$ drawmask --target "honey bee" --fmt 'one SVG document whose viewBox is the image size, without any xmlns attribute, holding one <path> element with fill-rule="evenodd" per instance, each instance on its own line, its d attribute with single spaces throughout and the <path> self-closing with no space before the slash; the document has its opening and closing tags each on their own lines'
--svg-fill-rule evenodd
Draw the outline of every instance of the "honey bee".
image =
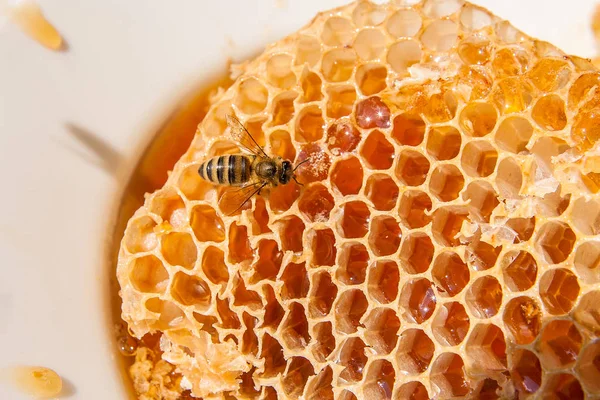
<svg viewBox="0 0 600 400">
<path fill-rule="evenodd" d="M 268 155 L 244 126 L 235 116 L 227 115 L 227 123 L 232 138 L 246 153 L 217 156 L 203 162 L 199 167 L 198 172 L 201 178 L 212 183 L 225 186 L 236 187 L 234 197 L 241 203 L 231 214 L 238 210 L 255 195 L 260 193 L 262 189 L 288 184 L 292 179 L 297 183 L 302 186 L 296 179 L 295 172 L 299 166 L 309 159 L 305 159 L 294 167 L 292 162 L 281 157 Z"/>
</svg>

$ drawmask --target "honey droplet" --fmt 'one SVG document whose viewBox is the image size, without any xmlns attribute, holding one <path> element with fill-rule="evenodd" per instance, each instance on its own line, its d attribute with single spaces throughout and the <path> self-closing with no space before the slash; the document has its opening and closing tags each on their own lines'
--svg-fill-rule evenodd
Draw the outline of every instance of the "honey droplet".
<svg viewBox="0 0 600 400">
<path fill-rule="evenodd" d="M 131 336 L 126 334 L 127 335 L 120 336 L 117 341 L 117 345 L 120 353 L 125 356 L 131 356 L 135 355 L 138 345 L 138 340 Z"/>
<path fill-rule="evenodd" d="M 62 386 L 63 386 L 61 378 L 56 372 L 48 368 L 36 366 L 21 366 L 13 369 L 12 373 L 12 377 L 17 388 L 24 393 L 35 398 L 47 398 L 57 396 L 62 390 Z"/>
<path fill-rule="evenodd" d="M 11 9 L 10 14 L 14 23 L 20 27 L 22 31 L 38 43 L 51 50 L 58 51 L 64 48 L 64 43 L 60 34 L 56 29 L 45 17 L 39 6 L 32 0 L 21 1 Z"/>
<path fill-rule="evenodd" d="M 370 97 L 358 103 L 356 111 L 356 118 L 358 126 L 365 129 L 377 128 L 388 128 L 390 125 L 390 111 L 387 105 L 378 97 Z"/>
</svg>

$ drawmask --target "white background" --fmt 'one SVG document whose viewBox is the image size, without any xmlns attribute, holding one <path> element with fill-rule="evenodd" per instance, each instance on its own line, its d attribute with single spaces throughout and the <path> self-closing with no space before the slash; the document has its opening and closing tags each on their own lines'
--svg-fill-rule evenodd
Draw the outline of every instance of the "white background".
<svg viewBox="0 0 600 400">
<path fill-rule="evenodd" d="M 0 27 L 0 368 L 18 364 L 42 365 L 56 369 L 74 388 L 69 398 L 91 400 L 124 398 L 119 375 L 113 361 L 106 301 L 107 273 L 104 268 L 104 240 L 111 222 L 116 197 L 139 151 L 184 94 L 224 72 L 228 56 L 238 61 L 255 54 L 266 44 L 306 24 L 317 11 L 343 4 L 345 0 L 45 0 L 40 0 L 47 16 L 61 31 L 71 47 L 67 53 L 53 53 L 32 42 L 10 23 Z M 478 0 L 482 4 L 527 33 L 549 41 L 576 55 L 593 56 L 595 48 L 589 28 L 593 0 Z M 105 139 L 121 157 L 109 173 L 97 167 L 91 154 L 69 133 L 68 124 L 77 126 Z M 0 382 L 0 399 L 20 398 Z"/>
</svg>

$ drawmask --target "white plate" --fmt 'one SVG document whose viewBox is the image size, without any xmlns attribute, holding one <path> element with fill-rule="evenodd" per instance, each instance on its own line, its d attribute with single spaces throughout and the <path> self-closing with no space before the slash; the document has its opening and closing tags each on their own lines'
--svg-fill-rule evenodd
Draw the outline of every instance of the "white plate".
<svg viewBox="0 0 600 400">
<path fill-rule="evenodd" d="M 265 45 L 306 24 L 317 11 L 343 4 L 345 0 L 173 0 L 86 0 L 41 0 L 43 10 L 68 41 L 69 49 L 66 53 L 49 52 L 24 36 L 16 27 L 5 23 L 0 32 L 0 368 L 18 364 L 43 365 L 57 370 L 72 386 L 67 398 L 88 400 L 125 398 L 124 388 L 114 360 L 107 302 L 107 271 L 105 267 L 105 241 L 120 191 L 139 153 L 159 125 L 187 92 L 225 72 L 227 59 L 242 60 L 258 52 Z M 594 56 L 594 45 L 589 26 L 594 0 L 481 0 L 476 1 L 530 34 L 552 42 L 569 52 L 584 56 Z M 96 136 L 112 149 L 113 159 L 104 166 L 75 135 L 73 127 Z M 0 399 L 21 398 L 0 383 Z"/>
</svg>

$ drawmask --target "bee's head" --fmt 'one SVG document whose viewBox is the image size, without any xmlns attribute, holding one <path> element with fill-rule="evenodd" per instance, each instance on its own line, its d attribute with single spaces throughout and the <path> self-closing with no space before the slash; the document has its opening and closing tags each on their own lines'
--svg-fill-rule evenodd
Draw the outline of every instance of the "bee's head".
<svg viewBox="0 0 600 400">
<path fill-rule="evenodd" d="M 281 166 L 281 173 L 279 179 L 279 183 L 284 184 L 286 184 L 292 179 L 293 175 L 293 166 L 291 162 L 286 160 L 283 160 Z"/>
</svg>

